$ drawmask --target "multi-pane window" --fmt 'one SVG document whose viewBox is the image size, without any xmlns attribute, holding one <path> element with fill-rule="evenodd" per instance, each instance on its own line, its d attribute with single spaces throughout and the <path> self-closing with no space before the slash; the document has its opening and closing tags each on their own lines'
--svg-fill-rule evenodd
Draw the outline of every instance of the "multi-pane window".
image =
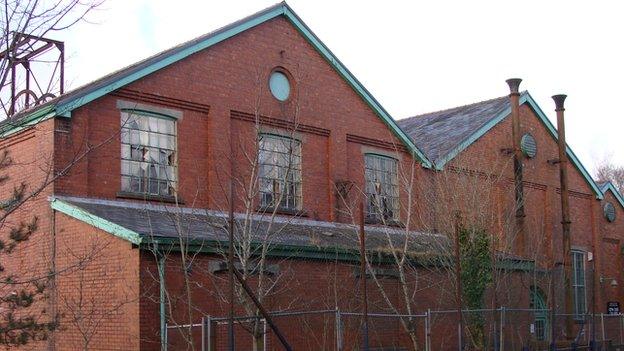
<svg viewBox="0 0 624 351">
<path fill-rule="evenodd" d="M 284 210 L 300 210 L 302 202 L 301 177 L 301 142 L 295 139 L 271 134 L 263 134 L 259 136 L 259 154 L 258 152 L 260 205 L 266 208 L 276 208 Z"/>
<path fill-rule="evenodd" d="M 534 331 L 536 340 L 542 341 L 546 340 L 547 322 L 548 321 L 547 314 L 547 308 L 546 301 L 544 295 L 540 289 L 534 286 L 532 286 L 530 290 L 530 308 L 534 310 Z"/>
<path fill-rule="evenodd" d="M 375 154 L 365 154 L 365 190 L 367 198 L 367 219 L 374 222 L 398 221 L 399 217 L 399 192 L 397 170 L 398 172 L 398 162 L 396 159 Z"/>
<path fill-rule="evenodd" d="M 176 129 L 175 120 L 168 118 L 143 112 L 131 111 L 121 111 L 121 190 L 125 192 L 152 195 L 170 196 L 174 194 L 177 182 L 176 157 Z"/>
<path fill-rule="evenodd" d="M 575 318 L 580 319 L 584 318 L 584 315 L 586 311 L 586 299 L 585 276 L 585 256 L 583 251 L 572 251 L 572 261 L 573 269 L 572 286 L 574 294 L 574 312 Z"/>
</svg>

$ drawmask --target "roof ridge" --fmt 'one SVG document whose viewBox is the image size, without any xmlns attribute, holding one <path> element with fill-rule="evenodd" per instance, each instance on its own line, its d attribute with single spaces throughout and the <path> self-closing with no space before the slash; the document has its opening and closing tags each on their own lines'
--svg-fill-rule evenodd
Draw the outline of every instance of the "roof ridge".
<svg viewBox="0 0 624 351">
<path fill-rule="evenodd" d="M 505 96 L 501 96 L 484 100 L 472 103 L 457 106 L 424 113 L 404 118 L 397 121 L 404 121 L 416 118 L 418 118 L 433 114 L 459 109 L 477 105 L 484 103 L 491 102 L 495 100 L 501 99 L 505 97 L 508 97 L 508 95 L 503 95 Z"/>
<path fill-rule="evenodd" d="M 125 71 L 128 71 L 160 56 L 182 49 L 195 42 L 199 42 L 228 28 L 244 22 L 266 12 L 269 12 L 277 8 L 288 6 L 285 0 L 274 4 L 254 13 L 239 19 L 216 28 L 205 33 L 174 45 L 126 65 L 106 74 L 98 77 L 65 92 L 42 104 L 33 106 L 18 112 L 5 120 L 16 120 L 23 116 L 28 114 L 45 106 L 53 105 L 59 102 L 64 98 L 72 94 L 104 81 L 108 78 L 112 77 Z"/>
<path fill-rule="evenodd" d="M 410 119 L 422 117 L 427 115 L 439 113 L 453 110 L 457 109 L 464 108 L 480 104 L 485 103 L 504 98 L 504 97 L 508 97 L 510 95 L 505 95 L 497 97 L 488 99 L 476 102 L 466 104 L 448 108 L 427 112 L 398 120 L 399 121 L 405 121 Z M 524 95 L 528 93 L 528 92 L 529 91 L 525 90 L 520 92 L 520 95 Z"/>
</svg>

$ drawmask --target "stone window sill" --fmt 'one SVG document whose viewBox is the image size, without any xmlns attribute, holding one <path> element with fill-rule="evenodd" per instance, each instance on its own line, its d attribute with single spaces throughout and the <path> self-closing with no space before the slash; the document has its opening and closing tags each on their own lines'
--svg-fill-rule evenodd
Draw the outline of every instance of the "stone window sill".
<svg viewBox="0 0 624 351">
<path fill-rule="evenodd" d="M 116 194 L 117 198 L 128 199 L 136 199 L 140 200 L 161 202 L 163 203 L 184 204 L 184 202 L 181 198 L 177 198 L 177 202 L 175 196 L 160 195 L 156 195 L 140 193 L 135 193 L 129 192 L 121 191 Z"/>
<path fill-rule="evenodd" d="M 308 215 L 305 211 L 293 209 L 279 208 L 276 209 L 272 207 L 264 207 L 260 206 L 262 207 L 258 207 L 257 211 L 258 213 L 269 214 L 270 216 L 274 211 L 276 215 L 285 215 L 303 217 L 308 217 Z"/>
<path fill-rule="evenodd" d="M 385 223 L 381 220 L 376 218 L 366 217 L 365 220 L 365 224 L 382 225 L 393 227 L 403 228 L 405 227 L 403 223 L 397 220 L 386 220 Z"/>
</svg>

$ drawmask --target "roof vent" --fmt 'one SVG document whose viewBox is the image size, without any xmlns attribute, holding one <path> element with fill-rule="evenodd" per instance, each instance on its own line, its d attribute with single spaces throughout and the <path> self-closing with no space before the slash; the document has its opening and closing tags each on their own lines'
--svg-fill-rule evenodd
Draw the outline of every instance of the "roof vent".
<svg viewBox="0 0 624 351">
<path fill-rule="evenodd" d="M 531 158 L 535 157 L 537 152 L 537 145 L 535 139 L 530 133 L 527 133 L 522 136 L 520 144 L 523 154 L 528 157 Z"/>
<path fill-rule="evenodd" d="M 614 205 L 610 202 L 607 202 L 604 206 L 604 215 L 608 222 L 614 222 L 616 218 L 616 213 Z"/>
</svg>

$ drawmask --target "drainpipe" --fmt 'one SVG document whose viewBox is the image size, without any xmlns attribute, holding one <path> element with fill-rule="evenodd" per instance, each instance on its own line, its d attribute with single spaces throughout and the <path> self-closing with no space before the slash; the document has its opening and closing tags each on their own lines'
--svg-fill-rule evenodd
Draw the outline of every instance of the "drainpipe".
<svg viewBox="0 0 624 351">
<path fill-rule="evenodd" d="M 525 214 L 524 207 L 523 174 L 523 167 L 522 162 L 523 156 L 522 151 L 520 146 L 521 142 L 520 117 L 519 112 L 519 86 L 522 80 L 518 78 L 514 78 L 506 80 L 510 90 L 509 96 L 511 108 L 512 126 L 512 134 L 514 166 L 515 210 L 517 229 L 516 247 L 518 248 L 518 253 L 522 256 L 525 252 L 525 244 L 524 221 Z"/>
<path fill-rule="evenodd" d="M 571 247 L 569 195 L 567 173 L 567 165 L 568 163 L 566 150 L 564 114 L 564 102 L 567 96 L 562 94 L 552 96 L 556 106 L 558 137 L 558 145 L 559 157 L 558 161 L 560 173 L 561 202 L 562 218 L 563 246 L 564 279 L 565 299 L 566 329 L 566 335 L 569 339 L 573 337 L 573 319 L 571 314 L 573 313 L 572 287 L 571 282 L 572 272 L 571 251 Z"/>
<path fill-rule="evenodd" d="M 159 297 L 160 329 L 161 351 L 167 351 L 167 334 L 166 315 L 165 288 L 165 256 L 159 252 L 157 243 L 155 247 L 158 262 L 157 264 L 158 268 L 159 282 Z"/>
</svg>

